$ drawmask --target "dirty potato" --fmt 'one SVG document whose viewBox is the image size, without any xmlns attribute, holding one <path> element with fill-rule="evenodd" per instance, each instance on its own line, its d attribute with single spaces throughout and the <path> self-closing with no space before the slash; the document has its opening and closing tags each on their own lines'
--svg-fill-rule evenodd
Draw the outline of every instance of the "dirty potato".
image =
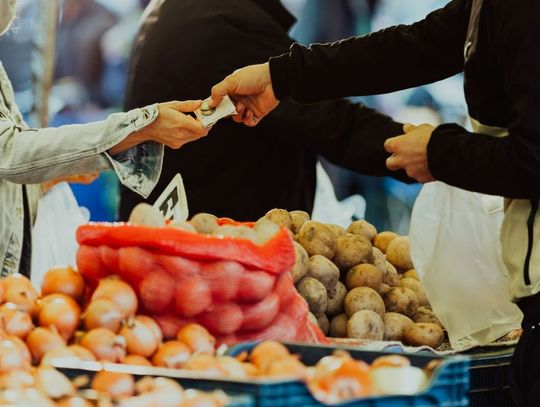
<svg viewBox="0 0 540 407">
<path fill-rule="evenodd" d="M 356 235 L 363 236 L 371 242 L 373 241 L 377 234 L 376 227 L 364 220 L 359 220 L 352 222 L 349 226 L 347 230 L 348 233 L 351 233 Z"/>
<path fill-rule="evenodd" d="M 329 329 L 330 323 L 328 317 L 325 315 L 327 314 L 323 314 L 316 316 L 316 317 L 318 324 L 319 327 L 324 334 L 327 335 L 329 334 Z"/>
<path fill-rule="evenodd" d="M 394 266 L 388 262 L 386 262 L 386 272 L 383 276 L 383 283 L 386 284 L 391 287 L 395 287 L 399 286 L 399 285 L 401 278 L 399 274 Z"/>
<path fill-rule="evenodd" d="M 399 236 L 397 233 L 389 231 L 384 231 L 379 233 L 378 233 L 374 240 L 374 246 L 378 248 L 382 253 L 386 253 L 388 245 L 390 244 L 390 242 Z"/>
<path fill-rule="evenodd" d="M 403 338 L 406 345 L 415 346 L 422 346 L 424 345 L 429 346 L 434 349 L 438 348 L 443 343 L 444 337 L 443 329 L 439 325 L 431 323 L 414 323 L 404 330 Z"/>
<path fill-rule="evenodd" d="M 205 213 L 199 213 L 192 217 L 190 222 L 197 231 L 202 234 L 213 234 L 218 227 L 218 221 L 217 217 L 211 214 Z"/>
<path fill-rule="evenodd" d="M 313 278 L 309 277 L 305 277 L 301 280 L 300 280 L 296 287 L 301 296 L 305 299 L 308 305 L 310 311 L 316 316 L 326 312 L 327 307 L 328 303 L 327 291 L 323 284 L 317 280 Z"/>
<path fill-rule="evenodd" d="M 161 212 L 156 208 L 146 203 L 138 203 L 132 211 L 129 218 L 128 222 L 134 225 L 137 225 L 153 227 L 161 227 L 165 226 L 165 219 Z"/>
<path fill-rule="evenodd" d="M 371 263 L 373 260 L 373 255 L 372 246 L 369 240 L 362 236 L 351 234 L 350 233 L 336 238 L 336 247 L 335 256 L 333 259 L 334 263 L 343 271 L 346 271 L 359 264 L 364 263 Z"/>
<path fill-rule="evenodd" d="M 352 315 L 348 321 L 347 328 L 348 337 L 358 339 L 379 340 L 383 340 L 384 336 L 384 324 L 382 319 L 379 314 L 370 310 L 360 310 Z"/>
<path fill-rule="evenodd" d="M 366 263 L 355 266 L 349 270 L 346 276 L 346 286 L 349 291 L 357 287 L 369 287 L 378 292 L 379 293 L 382 282 L 382 275 L 379 269 L 372 264 Z"/>
<path fill-rule="evenodd" d="M 404 272 L 414 268 L 410 255 L 409 244 L 409 240 L 408 236 L 401 236 L 392 240 L 388 246 L 386 253 L 386 260 L 393 264 L 399 272 Z"/>
<path fill-rule="evenodd" d="M 357 287 L 352 290 L 346 295 L 344 303 L 345 313 L 350 317 L 359 310 L 370 310 L 375 312 L 383 318 L 385 313 L 385 305 L 383 300 L 377 292 L 371 288 L 367 287 Z"/>
<path fill-rule="evenodd" d="M 386 257 L 378 248 L 374 247 L 372 248 L 373 254 L 373 263 L 381 272 L 383 277 L 386 273 L 386 267 L 387 269 L 386 262 Z"/>
<path fill-rule="evenodd" d="M 319 222 L 313 221 L 307 221 L 302 226 L 300 230 L 298 241 L 306 250 L 310 256 L 321 255 L 329 259 L 333 259 L 336 251 L 336 243 L 333 232 L 325 225 Z"/>
<path fill-rule="evenodd" d="M 331 318 L 338 314 L 342 313 L 344 308 L 344 301 L 347 294 L 347 290 L 344 284 L 339 281 L 338 280 L 332 294 L 328 293 L 328 303 L 326 312 L 327 316 Z"/>
<path fill-rule="evenodd" d="M 327 258 L 321 255 L 314 255 L 308 259 L 308 263 L 307 276 L 314 278 L 319 281 L 324 285 L 328 292 L 333 292 L 335 290 L 336 284 L 340 276 L 339 270 L 335 264 Z"/>
<path fill-rule="evenodd" d="M 347 234 L 347 231 L 342 227 L 338 225 L 334 224 L 326 224 L 326 226 L 330 228 L 334 234 L 335 238 L 337 239 L 337 238 L 346 234 Z"/>
<path fill-rule="evenodd" d="M 411 269 L 402 274 L 402 277 L 405 278 L 413 278 L 419 281 L 420 281 L 420 278 L 416 270 L 415 269 Z"/>
<path fill-rule="evenodd" d="M 417 312 L 418 304 L 418 300 L 414 291 L 404 287 L 393 287 L 385 294 L 384 298 L 384 302 L 387 312 L 396 312 L 407 316 L 411 318 Z"/>
<path fill-rule="evenodd" d="M 409 326 L 413 324 L 412 320 L 406 316 L 398 313 L 392 312 L 387 312 L 384 317 L 384 340 L 393 341 L 402 341 L 403 337 L 404 330 Z"/>
<path fill-rule="evenodd" d="M 329 337 L 334 338 L 348 338 L 347 326 L 348 318 L 346 314 L 342 313 L 337 315 L 331 319 L 330 323 L 329 332 Z"/>
<path fill-rule="evenodd" d="M 400 280 L 400 286 L 408 288 L 415 292 L 417 297 L 419 306 L 425 306 L 429 305 L 429 301 L 426 295 L 426 293 L 420 281 L 416 280 L 417 279 L 407 277 Z"/>
<path fill-rule="evenodd" d="M 284 209 L 276 209 L 271 210 L 266 213 L 264 217 L 273 223 L 277 225 L 282 226 L 290 230 L 292 226 L 292 220 L 290 215 L 288 211 Z"/>
<path fill-rule="evenodd" d="M 306 274 L 308 270 L 308 263 L 309 257 L 305 249 L 297 242 L 293 242 L 295 250 L 295 263 L 291 271 L 295 283 L 301 280 Z"/>
<path fill-rule="evenodd" d="M 419 306 L 416 313 L 413 317 L 414 322 L 419 323 L 434 323 L 444 328 L 442 324 L 438 318 L 435 315 L 431 307 L 429 306 Z"/>
<path fill-rule="evenodd" d="M 300 230 L 302 225 L 306 222 L 310 220 L 310 216 L 307 212 L 298 210 L 296 210 L 289 212 L 289 213 L 291 220 L 291 230 L 293 234 L 298 234 Z"/>
</svg>

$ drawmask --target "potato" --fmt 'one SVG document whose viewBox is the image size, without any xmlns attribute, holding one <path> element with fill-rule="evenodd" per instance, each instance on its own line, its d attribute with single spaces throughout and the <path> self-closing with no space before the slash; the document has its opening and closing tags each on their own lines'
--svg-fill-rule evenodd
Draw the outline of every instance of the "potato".
<svg viewBox="0 0 540 407">
<path fill-rule="evenodd" d="M 348 338 L 347 326 L 348 318 L 346 314 L 342 313 L 332 318 L 330 322 L 329 333 L 329 337 L 334 338 Z"/>
<path fill-rule="evenodd" d="M 426 295 L 424 288 L 421 283 L 421 282 L 413 278 L 406 277 L 400 280 L 400 286 L 408 288 L 415 292 L 417 297 L 419 306 L 424 306 L 429 305 L 429 301 Z"/>
<path fill-rule="evenodd" d="M 322 283 L 325 287 L 327 291 L 333 294 L 338 280 L 340 276 L 339 270 L 333 262 L 327 258 L 321 255 L 314 255 L 308 259 L 308 265 L 307 276 L 314 278 Z"/>
<path fill-rule="evenodd" d="M 313 313 L 309 312 L 307 317 L 309 321 L 317 326 L 318 326 L 318 322 L 317 318 Z"/>
<path fill-rule="evenodd" d="M 334 234 L 335 238 L 337 239 L 337 238 L 346 234 L 347 234 L 347 231 L 341 226 L 334 224 L 326 224 L 326 226 L 330 228 Z"/>
<path fill-rule="evenodd" d="M 350 269 L 346 276 L 346 286 L 349 291 L 357 287 L 369 287 L 378 292 L 380 291 L 380 287 L 382 283 L 382 275 L 379 269 L 375 266 L 371 264 L 365 263 L 367 264 L 360 264 Z"/>
<path fill-rule="evenodd" d="M 352 290 L 346 295 L 344 303 L 345 313 L 350 317 L 359 310 L 370 310 L 375 312 L 383 318 L 385 313 L 385 306 L 382 298 L 376 291 L 368 287 L 357 287 Z"/>
<path fill-rule="evenodd" d="M 284 209 L 272 209 L 266 213 L 264 217 L 273 223 L 277 225 L 282 226 L 290 230 L 292 226 L 292 219 L 288 211 Z"/>
<path fill-rule="evenodd" d="M 427 306 L 419 306 L 416 313 L 413 317 L 414 322 L 419 323 L 433 323 L 437 324 L 443 328 L 445 328 L 444 327 L 440 321 L 435 315 L 431 307 Z"/>
<path fill-rule="evenodd" d="M 339 281 L 338 280 L 334 289 L 331 294 L 329 292 L 328 299 L 328 303 L 326 313 L 328 317 L 333 317 L 339 313 L 343 312 L 344 306 L 344 301 L 347 294 L 347 290 L 344 284 Z"/>
<path fill-rule="evenodd" d="M 386 273 L 386 257 L 378 248 L 374 247 L 372 248 L 373 260 L 373 264 L 380 270 L 382 274 L 380 275 L 384 276 Z"/>
<path fill-rule="evenodd" d="M 301 295 L 306 301 L 308 305 L 310 311 L 315 315 L 319 315 L 326 312 L 327 307 L 328 303 L 327 291 L 323 284 L 317 280 L 313 278 L 309 277 L 304 277 L 296 286 L 298 291 Z"/>
<path fill-rule="evenodd" d="M 384 324 L 380 315 L 375 312 L 368 310 L 360 310 L 352 315 L 347 324 L 347 332 L 349 338 L 376 340 L 383 340 L 384 336 Z"/>
<path fill-rule="evenodd" d="M 190 223 L 186 221 L 177 221 L 167 225 L 167 227 L 186 231 L 194 233 L 198 233 L 194 226 Z"/>
<path fill-rule="evenodd" d="M 408 236 L 401 236 L 396 238 L 391 241 L 387 248 L 386 255 L 386 260 L 396 267 L 399 272 L 404 272 L 414 268 L 410 255 L 409 244 L 409 240 Z"/>
<path fill-rule="evenodd" d="M 241 239 L 247 239 L 255 243 L 259 242 L 258 241 L 258 237 L 256 233 L 252 228 L 245 226 L 221 225 L 216 228 L 213 233 L 215 235 L 222 235 L 228 237 L 233 237 Z"/>
<path fill-rule="evenodd" d="M 301 280 L 306 274 L 308 270 L 308 263 L 309 257 L 303 246 L 296 242 L 293 243 L 295 250 L 295 263 L 291 271 L 295 283 Z"/>
<path fill-rule="evenodd" d="M 429 346 L 434 349 L 438 348 L 443 343 L 444 337 L 444 333 L 442 329 L 439 325 L 431 323 L 414 323 L 405 329 L 403 334 L 404 344 L 412 346 L 422 346 L 424 345 Z"/>
<path fill-rule="evenodd" d="M 414 291 L 404 287 L 393 287 L 385 294 L 384 298 L 384 302 L 387 312 L 397 312 L 401 314 L 405 315 L 412 318 L 417 311 L 418 305 L 418 300 Z"/>
<path fill-rule="evenodd" d="M 390 231 L 385 231 L 378 233 L 374 240 L 374 241 L 373 245 L 379 249 L 382 253 L 386 253 L 388 245 L 390 244 L 390 242 L 399 236 L 398 234 Z"/>
<path fill-rule="evenodd" d="M 397 271 L 395 267 L 388 262 L 386 262 L 386 272 L 383 276 L 383 283 L 386 284 L 391 287 L 395 287 L 399 286 L 399 285 L 401 278 Z"/>
<path fill-rule="evenodd" d="M 262 245 L 272 239 L 280 231 L 280 227 L 274 223 L 267 219 L 263 217 L 257 221 L 253 228 L 253 229 L 257 236 L 257 243 Z"/>
<path fill-rule="evenodd" d="M 384 317 L 384 340 L 393 341 L 402 341 L 403 337 L 403 333 L 405 329 L 409 326 L 413 324 L 412 320 L 406 316 L 398 313 L 392 312 L 387 312 Z"/>
<path fill-rule="evenodd" d="M 205 213 L 200 213 L 191 218 L 190 222 L 200 234 L 212 234 L 218 228 L 218 224 L 217 217 L 211 214 Z"/>
<path fill-rule="evenodd" d="M 363 236 L 371 242 L 377 236 L 377 231 L 375 227 L 371 224 L 364 220 L 359 220 L 352 222 L 349 226 L 347 230 L 348 233 L 351 233 L 356 235 Z"/>
<path fill-rule="evenodd" d="M 289 212 L 289 213 L 291 220 L 291 230 L 294 234 L 298 234 L 301 228 L 301 227 L 305 222 L 310 220 L 310 216 L 307 212 L 298 210 L 296 210 Z"/>
<path fill-rule="evenodd" d="M 364 263 L 371 263 L 373 259 L 373 253 L 371 243 L 365 237 L 352 234 L 347 234 L 336 238 L 336 247 L 335 256 L 333 259 L 334 263 L 343 271 L 346 271 L 359 264 Z"/>
<path fill-rule="evenodd" d="M 319 328 L 320 328 L 322 332 L 326 335 L 328 335 L 329 331 L 329 328 L 330 324 L 328 318 L 325 314 L 320 314 L 322 315 L 316 316 Z"/>
<path fill-rule="evenodd" d="M 140 203 L 134 207 L 130 215 L 128 222 L 132 224 L 137 225 L 153 227 L 161 227 L 165 226 L 165 219 L 161 212 L 156 208 L 146 203 Z"/>
<path fill-rule="evenodd" d="M 405 278 L 413 278 L 419 281 L 420 281 L 420 278 L 416 270 L 415 269 L 411 269 L 402 274 L 402 277 Z"/>
<path fill-rule="evenodd" d="M 322 255 L 329 259 L 333 259 L 336 251 L 336 243 L 333 232 L 325 225 L 319 222 L 313 221 L 307 221 L 302 226 L 299 233 L 299 242 L 306 250 L 309 256 Z"/>
<path fill-rule="evenodd" d="M 382 283 L 379 290 L 379 294 L 382 296 L 388 292 L 392 287 L 391 287 L 384 283 Z"/>
</svg>

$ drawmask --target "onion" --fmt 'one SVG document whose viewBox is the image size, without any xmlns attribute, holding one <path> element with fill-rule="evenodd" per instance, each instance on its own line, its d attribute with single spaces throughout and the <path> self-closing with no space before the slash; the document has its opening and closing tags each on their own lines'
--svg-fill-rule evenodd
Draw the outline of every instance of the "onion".
<svg viewBox="0 0 540 407">
<path fill-rule="evenodd" d="M 159 343 L 155 333 L 155 330 L 146 323 L 139 321 L 137 316 L 135 318 L 128 320 L 120 330 L 119 335 L 123 336 L 126 340 L 127 352 L 145 357 L 150 357 L 157 350 Z"/>
<path fill-rule="evenodd" d="M 77 328 L 80 320 L 80 309 L 77 303 L 72 298 L 59 293 L 57 297 L 45 303 L 39 314 L 39 325 L 43 327 L 55 326 L 65 340 L 69 340 Z"/>
<path fill-rule="evenodd" d="M 163 334 L 159 325 L 153 318 L 143 315 L 138 315 L 136 318 L 138 321 L 148 326 L 153 332 L 159 344 L 163 341 Z"/>
<path fill-rule="evenodd" d="M 8 339 L 4 339 L 0 341 L 0 374 L 8 373 L 15 370 L 26 369 L 30 367 L 23 353 L 19 347 L 16 343 Z"/>
<path fill-rule="evenodd" d="M 63 374 L 52 367 L 39 367 L 37 370 L 35 375 L 36 379 L 36 388 L 48 396 L 54 399 L 66 396 L 70 396 L 74 394 L 75 388 L 69 379 Z"/>
<path fill-rule="evenodd" d="M 201 353 L 207 353 L 213 355 L 215 351 L 215 347 L 216 339 L 202 325 L 191 323 L 180 329 L 177 336 L 177 340 L 187 345 L 194 354 L 196 352 Z"/>
<path fill-rule="evenodd" d="M 157 351 L 152 358 L 152 362 L 155 366 L 171 368 L 182 368 L 190 358 L 191 353 L 188 347 L 183 343 L 176 341 L 168 341 L 159 346 Z"/>
<path fill-rule="evenodd" d="M 68 346 L 68 350 L 69 349 L 82 360 L 85 361 L 96 361 L 96 357 L 95 356 L 92 352 L 80 345 L 75 344 L 73 345 Z"/>
<path fill-rule="evenodd" d="M 135 355 L 131 354 L 127 356 L 126 356 L 123 361 L 122 363 L 128 365 L 144 366 L 151 367 L 152 363 L 146 358 L 139 355 Z"/>
<path fill-rule="evenodd" d="M 91 330 L 95 328 L 106 328 L 116 333 L 119 329 L 124 315 L 122 309 L 115 303 L 107 299 L 97 299 L 90 302 L 82 317 L 85 328 Z"/>
<path fill-rule="evenodd" d="M 69 267 L 63 268 L 55 268 L 51 269 L 44 274 L 41 286 L 41 295 L 45 296 L 49 294 L 58 293 L 71 297 L 77 301 L 81 301 L 84 291 L 84 281 L 80 273 Z"/>
<path fill-rule="evenodd" d="M 96 356 L 97 360 L 115 363 L 121 362 L 125 356 L 125 350 L 126 346 L 124 338 L 105 328 L 96 328 L 86 333 L 81 340 L 80 345 L 89 350 Z"/>
<path fill-rule="evenodd" d="M 98 286 L 92 295 L 91 300 L 106 299 L 116 303 L 121 308 L 124 317 L 127 317 L 135 315 L 138 303 L 137 301 L 137 297 L 132 287 L 125 282 L 116 277 L 110 277 L 105 279 L 100 280 Z"/>
<path fill-rule="evenodd" d="M 24 339 L 34 327 L 31 316 L 27 312 L 20 310 L 16 304 L 11 303 L 7 303 L 0 306 L 0 325 L 6 334 L 16 336 Z"/>
<path fill-rule="evenodd" d="M 29 279 L 19 273 L 15 273 L 2 280 L 0 284 L 2 285 L 4 292 L 4 301 L 16 304 L 21 310 L 32 313 L 34 309 L 36 300 L 38 297 L 38 293 L 33 287 Z"/>
<path fill-rule="evenodd" d="M 21 352 L 22 352 L 23 356 L 28 363 L 30 365 L 32 361 L 32 357 L 29 349 L 27 345 L 21 338 L 14 336 L 10 336 L 5 338 L 10 340 L 15 343 Z"/>
<path fill-rule="evenodd" d="M 82 397 L 67 397 L 69 398 L 64 398 L 57 402 L 56 407 L 92 407 L 95 405 Z"/>
<path fill-rule="evenodd" d="M 133 376 L 129 374 L 104 371 L 99 371 L 93 378 L 91 386 L 93 390 L 107 394 L 111 396 L 115 399 L 127 397 L 131 397 L 134 393 L 135 389 L 135 382 Z"/>
<path fill-rule="evenodd" d="M 29 349 L 35 361 L 39 363 L 45 354 L 49 351 L 56 348 L 65 347 L 65 340 L 55 331 L 55 328 L 51 329 L 40 327 L 36 327 L 27 337 L 26 341 Z"/>
<path fill-rule="evenodd" d="M 34 377 L 29 371 L 25 370 L 13 370 L 9 372 L 0 375 L 0 390 L 13 389 L 20 389 L 34 387 L 35 381 Z"/>
<path fill-rule="evenodd" d="M 224 366 L 213 356 L 206 354 L 194 354 L 189 360 L 183 367 L 185 369 L 196 372 L 201 373 L 208 377 L 225 377 L 227 372 Z"/>
<path fill-rule="evenodd" d="M 51 366 L 54 359 L 60 359 L 81 360 L 72 350 L 66 346 L 64 347 L 55 348 L 45 353 L 45 354 L 41 360 L 40 366 Z"/>
</svg>

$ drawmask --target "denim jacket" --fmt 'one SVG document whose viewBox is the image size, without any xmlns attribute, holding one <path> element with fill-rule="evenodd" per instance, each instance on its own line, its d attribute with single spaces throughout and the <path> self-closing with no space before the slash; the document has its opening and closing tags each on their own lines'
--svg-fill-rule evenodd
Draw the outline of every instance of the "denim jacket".
<svg viewBox="0 0 540 407">
<path fill-rule="evenodd" d="M 143 128 L 154 121 L 158 114 L 157 104 L 123 113 L 113 114 L 103 121 L 82 125 L 70 125 L 57 128 L 29 129 L 24 122 L 19 110 L 14 102 L 13 91 L 6 73 L 0 61 L 0 278 L 18 271 L 22 249 L 24 222 L 23 189 L 21 184 L 26 184 L 30 216 L 33 224 L 41 191 L 40 183 L 62 177 L 73 175 L 99 172 L 113 168 L 122 184 L 145 197 L 149 195 L 160 176 L 164 150 L 163 145 L 153 142 L 141 144 L 113 157 L 108 154 L 108 150 L 134 132 Z"/>
</svg>

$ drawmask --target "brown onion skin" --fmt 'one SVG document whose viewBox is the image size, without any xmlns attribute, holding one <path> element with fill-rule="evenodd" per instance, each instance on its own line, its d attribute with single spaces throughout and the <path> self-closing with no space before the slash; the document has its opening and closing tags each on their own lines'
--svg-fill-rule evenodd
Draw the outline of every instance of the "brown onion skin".
<svg viewBox="0 0 540 407">
<path fill-rule="evenodd" d="M 36 301 L 38 297 L 38 293 L 34 288 L 28 278 L 19 273 L 15 273 L 0 281 L 0 285 L 2 286 L 4 296 L 3 300 L 6 302 L 14 303 L 22 310 L 28 312 L 33 315 Z"/>
<path fill-rule="evenodd" d="M 105 371 L 104 370 L 96 373 L 92 381 L 91 388 L 96 391 L 108 394 L 114 399 L 116 399 L 133 396 L 135 389 L 135 382 L 133 376 L 129 374 Z"/>
<path fill-rule="evenodd" d="M 126 339 L 127 348 L 127 352 L 145 357 L 149 357 L 152 356 L 159 346 L 158 338 L 156 337 L 155 332 L 147 323 L 140 321 L 136 316 L 135 318 L 128 320 L 120 330 L 118 334 Z"/>
<path fill-rule="evenodd" d="M 82 275 L 71 267 L 67 267 L 63 268 L 57 268 L 51 269 L 44 274 L 41 286 L 41 295 L 44 296 L 55 293 L 63 294 L 68 296 L 79 302 L 81 301 L 84 293 L 85 285 Z"/>
<path fill-rule="evenodd" d="M 104 361 L 114 363 L 122 362 L 126 354 L 125 347 L 125 340 L 106 328 L 97 328 L 85 333 L 81 340 L 80 345 L 92 352 L 98 361 Z"/>
<path fill-rule="evenodd" d="M 135 315 L 137 310 L 138 304 L 136 293 L 130 285 L 116 277 L 112 276 L 101 280 L 98 285 L 91 298 L 92 301 L 100 298 L 107 299 L 117 304 L 122 310 L 124 318 L 130 317 Z"/>
<path fill-rule="evenodd" d="M 177 369 L 182 368 L 188 361 L 192 353 L 186 345 L 178 341 L 169 341 L 161 344 L 152 358 L 152 363 L 156 366 Z"/>
<path fill-rule="evenodd" d="M 18 305 L 11 303 L 4 303 L 0 308 L 0 326 L 6 334 L 16 336 L 24 340 L 34 327 L 32 319 L 29 313 L 19 309 Z"/>
<path fill-rule="evenodd" d="M 117 304 L 110 300 L 102 298 L 101 299 L 97 299 L 90 302 L 82 316 L 82 318 L 84 325 L 87 330 L 91 330 L 97 328 L 106 328 L 116 333 L 120 329 L 124 314 L 121 308 Z"/>
<path fill-rule="evenodd" d="M 41 327 L 37 327 L 28 335 L 26 341 L 29 349 L 35 362 L 39 364 L 44 355 L 49 351 L 53 349 L 65 346 L 65 341 L 59 334 L 52 329 Z"/>
<path fill-rule="evenodd" d="M 55 326 L 59 334 L 67 341 L 72 337 L 78 326 L 80 321 L 80 307 L 71 297 L 61 294 L 57 294 L 57 296 L 49 301 L 42 307 L 38 318 L 40 326 L 46 327 Z"/>
</svg>

